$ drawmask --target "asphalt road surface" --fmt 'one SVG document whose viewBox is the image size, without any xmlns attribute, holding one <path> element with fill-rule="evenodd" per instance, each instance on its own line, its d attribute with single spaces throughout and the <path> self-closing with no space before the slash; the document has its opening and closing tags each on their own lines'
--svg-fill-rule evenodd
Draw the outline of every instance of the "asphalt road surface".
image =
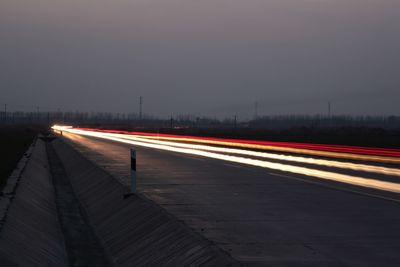
<svg viewBox="0 0 400 267">
<path fill-rule="evenodd" d="M 204 157 L 137 146 L 138 191 L 161 206 L 176 217 L 232 255 L 246 266 L 400 266 L 400 194 L 354 185 L 298 174 Z M 125 184 L 129 186 L 129 150 L 132 145 L 90 137 L 64 133 L 64 139 L 87 157 L 108 171 Z M 394 184 L 400 183 L 400 175 L 376 173 L 325 166 L 312 166 L 317 169 L 354 176 L 360 176 L 379 181 L 388 181 Z M 397 171 L 399 166 L 388 166 L 378 165 Z M 293 163 L 294 166 L 310 167 L 305 163 Z M 274 163 L 280 160 L 269 160 Z"/>
</svg>

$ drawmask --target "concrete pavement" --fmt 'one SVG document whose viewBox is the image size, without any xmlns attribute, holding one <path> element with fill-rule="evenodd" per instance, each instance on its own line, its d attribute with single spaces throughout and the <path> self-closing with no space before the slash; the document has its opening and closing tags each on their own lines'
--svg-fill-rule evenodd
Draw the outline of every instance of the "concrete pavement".
<svg viewBox="0 0 400 267">
<path fill-rule="evenodd" d="M 295 266 L 398 266 L 400 262 L 400 203 L 370 196 L 372 195 L 397 199 L 397 195 L 374 190 L 366 189 L 329 182 L 321 183 L 315 179 L 298 175 L 288 175 L 284 173 L 199 157 L 137 147 L 138 161 L 138 186 L 139 192 L 163 207 L 163 208 L 229 253 L 244 265 Z M 66 135 L 67 141 L 88 158 L 104 168 L 122 182 L 128 185 L 129 157 L 129 146 L 91 138 L 73 135 Z M 387 178 L 396 181 L 396 176 Z"/>
</svg>

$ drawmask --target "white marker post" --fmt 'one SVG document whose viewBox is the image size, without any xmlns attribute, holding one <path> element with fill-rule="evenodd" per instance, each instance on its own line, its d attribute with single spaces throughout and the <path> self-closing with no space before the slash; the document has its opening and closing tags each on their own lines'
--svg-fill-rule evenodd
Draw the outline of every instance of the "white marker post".
<svg viewBox="0 0 400 267">
<path fill-rule="evenodd" d="M 131 149 L 130 151 L 131 157 L 131 193 L 136 193 L 136 153 L 135 149 Z"/>
</svg>

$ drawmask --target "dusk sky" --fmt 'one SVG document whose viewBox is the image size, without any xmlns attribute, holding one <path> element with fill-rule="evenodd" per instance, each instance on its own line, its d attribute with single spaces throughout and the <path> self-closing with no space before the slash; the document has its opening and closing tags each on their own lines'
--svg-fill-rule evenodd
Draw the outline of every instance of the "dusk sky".
<svg viewBox="0 0 400 267">
<path fill-rule="evenodd" d="M 254 102 L 259 101 L 259 115 L 288 114 L 309 114 L 326 113 L 328 100 L 333 102 L 333 114 L 353 114 L 400 115 L 400 0 L 111 0 L 0 0 L 0 102 L 9 104 L 11 109 L 33 109 L 36 105 L 51 110 L 137 112 L 139 95 L 144 96 L 144 112 L 152 115 L 189 114 L 227 117 L 236 114 L 241 118 L 252 117 Z"/>
</svg>

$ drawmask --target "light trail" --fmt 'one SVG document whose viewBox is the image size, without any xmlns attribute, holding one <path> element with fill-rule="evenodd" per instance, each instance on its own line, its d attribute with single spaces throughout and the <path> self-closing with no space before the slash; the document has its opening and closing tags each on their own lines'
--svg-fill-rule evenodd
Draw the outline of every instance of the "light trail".
<svg viewBox="0 0 400 267">
<path fill-rule="evenodd" d="M 396 193 L 400 193 L 400 184 L 396 183 L 377 180 L 337 173 L 302 167 L 270 162 L 261 160 L 235 156 L 187 148 L 176 147 L 163 144 L 158 144 L 140 141 L 130 140 L 122 138 L 111 136 L 109 134 L 105 133 L 68 128 L 64 128 L 61 126 L 53 126 L 54 130 L 69 132 L 75 134 L 100 138 L 133 145 L 157 149 L 180 153 L 195 155 L 216 159 L 243 164 L 271 169 L 286 172 L 314 177 L 327 180 L 334 181 L 370 188 L 382 190 Z"/>
<path fill-rule="evenodd" d="M 396 149 L 369 148 L 361 147 L 356 147 L 333 145 L 307 144 L 301 143 L 275 142 L 263 141 L 245 140 L 229 139 L 189 136 L 183 136 L 167 134 L 163 134 L 136 132 L 132 132 L 113 130 L 103 130 L 87 128 L 82 128 L 81 130 L 109 133 L 119 133 L 129 135 L 139 135 L 144 138 L 148 139 L 165 140 L 182 142 L 186 142 L 235 147 L 251 149 L 275 151 L 287 153 L 292 153 L 316 156 L 365 161 L 379 162 L 383 163 L 400 164 L 400 150 Z"/>
<path fill-rule="evenodd" d="M 400 171 L 399 169 L 361 164 L 342 162 L 330 160 L 318 159 L 295 156 L 284 155 L 262 152 L 248 150 L 209 146 L 165 141 L 147 139 L 140 136 L 117 134 L 105 133 L 109 136 L 114 136 L 125 139 L 140 141 L 151 143 L 160 144 L 177 147 L 188 148 L 192 149 L 226 153 L 231 154 L 237 154 L 258 157 L 279 160 L 323 166 L 339 168 L 344 169 L 349 169 L 357 171 L 361 171 L 377 173 L 387 175 L 400 176 Z"/>
</svg>

